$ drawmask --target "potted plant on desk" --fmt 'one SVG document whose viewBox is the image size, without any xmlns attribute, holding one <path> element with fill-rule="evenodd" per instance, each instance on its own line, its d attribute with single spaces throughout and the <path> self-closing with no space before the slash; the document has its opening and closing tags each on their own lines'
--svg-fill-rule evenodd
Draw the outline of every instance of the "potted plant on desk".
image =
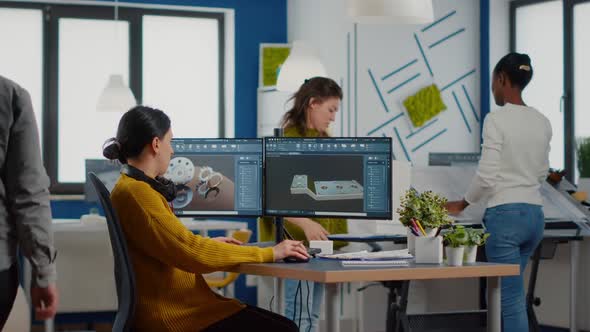
<svg viewBox="0 0 590 332">
<path fill-rule="evenodd" d="M 408 233 L 408 247 L 410 254 L 415 254 L 414 247 L 415 236 L 435 237 L 438 233 L 439 228 L 452 223 L 445 206 L 447 199 L 430 191 L 420 193 L 412 188 L 406 192 L 401 201 L 401 206 L 397 211 L 400 216 L 399 220 L 403 225 L 407 227 Z"/>
<path fill-rule="evenodd" d="M 443 241 L 445 245 L 445 252 L 447 259 L 447 264 L 451 266 L 462 266 L 464 253 L 464 247 L 467 243 L 468 238 L 468 234 L 464 226 L 456 225 L 443 234 Z"/>
<path fill-rule="evenodd" d="M 464 263 L 475 263 L 477 254 L 477 248 L 484 245 L 487 239 L 490 235 L 489 233 L 485 233 L 483 229 L 466 228 L 467 236 L 466 243 L 464 249 Z"/>
<path fill-rule="evenodd" d="M 578 187 L 578 191 L 582 191 L 590 194 L 590 137 L 580 139 L 578 144 L 577 151 L 577 164 L 579 172 Z"/>
</svg>

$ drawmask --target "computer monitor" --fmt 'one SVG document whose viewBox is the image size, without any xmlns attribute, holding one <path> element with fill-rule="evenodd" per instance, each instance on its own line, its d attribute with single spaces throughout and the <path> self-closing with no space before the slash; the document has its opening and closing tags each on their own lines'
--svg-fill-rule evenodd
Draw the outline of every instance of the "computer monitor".
<svg viewBox="0 0 590 332">
<path fill-rule="evenodd" d="M 177 187 L 177 197 L 171 204 L 176 215 L 182 217 L 215 216 L 225 215 L 244 216 L 261 216 L 262 210 L 262 139 L 219 139 L 197 138 L 176 138 L 171 141 L 174 152 L 168 170 L 164 176 L 174 182 Z"/>
<path fill-rule="evenodd" d="M 299 138 L 273 137 L 265 139 L 265 201 L 264 214 L 268 216 L 319 217 L 332 217 L 380 219 L 392 219 L 391 194 L 392 190 L 391 175 L 391 138 Z"/>
<path fill-rule="evenodd" d="M 85 159 L 85 168 L 86 180 L 84 187 L 85 201 L 98 203 L 99 199 L 94 187 L 88 178 L 88 173 L 91 172 L 95 173 L 109 191 L 113 189 L 120 176 L 120 168 L 121 166 L 119 162 L 105 159 Z"/>
</svg>

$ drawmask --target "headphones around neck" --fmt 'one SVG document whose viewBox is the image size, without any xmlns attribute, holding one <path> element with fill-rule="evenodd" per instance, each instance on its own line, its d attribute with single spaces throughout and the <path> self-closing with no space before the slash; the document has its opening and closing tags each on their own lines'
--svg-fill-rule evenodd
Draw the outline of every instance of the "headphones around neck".
<svg viewBox="0 0 590 332">
<path fill-rule="evenodd" d="M 121 173 L 126 175 L 139 181 L 145 182 L 162 195 L 169 202 L 173 201 L 176 197 L 177 193 L 176 185 L 172 181 L 160 176 L 156 177 L 156 179 L 151 178 L 142 171 L 128 164 L 124 164 L 121 168 Z"/>
</svg>

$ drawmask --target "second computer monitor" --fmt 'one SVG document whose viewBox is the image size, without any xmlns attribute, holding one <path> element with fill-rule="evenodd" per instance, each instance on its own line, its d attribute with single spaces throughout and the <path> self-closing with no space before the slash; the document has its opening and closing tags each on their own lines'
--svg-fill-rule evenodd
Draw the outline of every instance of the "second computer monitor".
<svg viewBox="0 0 590 332">
<path fill-rule="evenodd" d="M 221 215 L 258 216 L 262 214 L 262 141 L 258 139 L 213 139 L 179 138 L 172 141 L 174 153 L 165 176 L 176 184 L 178 196 L 172 203 L 174 212 L 177 216 L 212 216 Z"/>
<path fill-rule="evenodd" d="M 298 138 L 274 137 L 265 139 L 265 203 L 264 214 L 270 216 L 319 217 L 333 217 L 384 219 L 392 219 L 391 194 L 391 138 Z"/>
</svg>

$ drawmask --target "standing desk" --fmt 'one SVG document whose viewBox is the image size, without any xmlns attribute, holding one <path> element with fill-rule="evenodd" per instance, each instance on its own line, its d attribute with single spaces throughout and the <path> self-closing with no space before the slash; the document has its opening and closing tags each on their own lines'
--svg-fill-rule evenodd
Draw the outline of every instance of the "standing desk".
<svg viewBox="0 0 590 332">
<path fill-rule="evenodd" d="M 590 211 L 572 198 L 569 193 L 576 190 L 575 186 L 563 179 L 557 187 L 544 181 L 540 189 L 543 200 L 543 207 L 546 223 L 543 241 L 531 259 L 531 275 L 527 297 L 527 308 L 532 331 L 539 331 L 538 326 L 532 305 L 539 303 L 539 299 L 534 297 L 534 289 L 540 259 L 553 258 L 551 251 L 555 252 L 555 246 L 559 243 L 570 243 L 571 248 L 570 265 L 570 332 L 578 331 L 576 323 L 576 299 L 577 295 L 576 280 L 580 250 L 580 243 L 586 237 L 590 237 Z M 451 154 L 441 154 L 429 157 L 437 165 L 444 160 L 446 166 L 412 167 L 412 186 L 420 191 L 431 190 L 445 196 L 450 200 L 457 200 L 462 198 L 476 172 L 476 155 L 455 156 Z M 461 221 L 472 223 L 481 223 L 486 207 L 480 203 L 468 207 L 460 216 Z M 461 162 L 453 165 L 457 161 Z"/>
<path fill-rule="evenodd" d="M 283 313 L 283 283 L 285 278 L 324 283 L 326 284 L 326 315 L 327 331 L 332 332 L 340 332 L 338 306 L 340 293 L 339 288 L 341 283 L 365 281 L 395 281 L 486 277 L 488 284 L 488 301 L 487 332 L 501 332 L 501 296 L 500 277 L 505 276 L 516 275 L 520 272 L 518 265 L 507 264 L 477 263 L 460 267 L 453 267 L 435 264 L 417 264 L 411 263 L 407 266 L 397 267 L 343 267 L 339 261 L 313 258 L 307 263 L 290 263 L 240 264 L 228 271 L 261 276 L 271 276 L 277 278 L 277 286 L 275 290 L 275 295 L 279 313 Z"/>
<path fill-rule="evenodd" d="M 540 330 L 534 307 L 540 305 L 541 301 L 535 294 L 537 276 L 540 260 L 553 258 L 557 245 L 563 243 L 570 243 L 571 248 L 570 263 L 570 332 L 577 332 L 576 318 L 577 296 L 577 279 L 580 242 L 586 237 L 590 236 L 590 228 L 586 222 L 580 222 L 561 220 L 546 220 L 543 239 L 531 257 L 531 270 L 526 298 L 526 303 L 530 329 L 533 332 L 539 332 Z M 407 237 L 402 234 L 382 234 L 366 236 L 347 234 L 336 234 L 328 236 L 330 240 L 337 241 L 360 242 L 368 243 L 375 242 L 392 242 L 396 244 L 407 243 Z M 398 291 L 401 295 L 401 303 L 407 302 L 407 285 L 402 284 L 386 285 L 390 289 L 389 302 L 391 306 Z M 393 331 L 392 326 L 398 317 L 395 310 L 388 310 L 388 322 L 387 327 L 388 331 Z M 484 296 L 485 288 L 485 280 L 481 285 L 480 295 L 482 304 L 481 309 L 485 308 Z M 460 223 L 468 227 L 481 228 L 481 224 L 470 224 Z M 406 311 L 402 304 L 401 311 Z"/>
</svg>

